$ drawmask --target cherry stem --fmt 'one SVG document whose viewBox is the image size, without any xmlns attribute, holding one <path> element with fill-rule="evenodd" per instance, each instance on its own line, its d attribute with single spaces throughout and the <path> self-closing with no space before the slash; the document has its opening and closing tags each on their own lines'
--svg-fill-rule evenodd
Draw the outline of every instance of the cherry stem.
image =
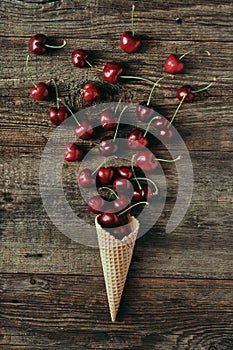
<svg viewBox="0 0 233 350">
<path fill-rule="evenodd" d="M 155 82 L 145 78 L 133 76 L 120 76 L 120 78 L 127 79 L 132 79 L 141 80 L 149 83 L 150 84 L 154 85 L 155 83 Z"/>
<path fill-rule="evenodd" d="M 139 182 L 135 173 L 134 166 L 134 159 L 136 155 L 133 155 L 131 161 L 131 167 L 133 174 L 134 177 L 140 190 L 142 189 L 140 182 Z"/>
<path fill-rule="evenodd" d="M 195 51 L 195 49 L 191 49 L 193 50 L 190 50 L 185 53 L 179 57 L 179 60 L 181 60 L 187 55 Z"/>
<path fill-rule="evenodd" d="M 159 119 L 159 116 L 156 116 L 152 118 L 149 122 L 143 135 L 143 137 L 145 137 L 150 127 L 152 122 L 156 119 Z"/>
<path fill-rule="evenodd" d="M 192 93 L 198 93 L 206 90 L 215 83 L 214 82 L 213 80 L 212 82 L 211 82 L 206 86 L 203 88 L 196 90 L 192 91 Z"/>
<path fill-rule="evenodd" d="M 155 88 L 158 84 L 160 81 L 164 79 L 164 77 L 162 77 L 158 79 L 155 83 L 150 92 L 147 102 L 147 106 L 149 106 L 153 92 Z"/>
<path fill-rule="evenodd" d="M 175 162 L 181 158 L 180 154 L 177 158 L 169 160 L 156 158 L 157 161 L 167 162 L 170 163 Z"/>
<path fill-rule="evenodd" d="M 66 41 L 64 40 L 62 45 L 55 46 L 53 45 L 45 44 L 44 46 L 48 48 L 57 49 L 58 49 L 62 48 L 66 46 Z"/>
<path fill-rule="evenodd" d="M 101 190 L 107 190 L 111 192 L 113 194 L 114 194 L 117 199 L 119 199 L 119 197 L 116 192 L 112 189 L 108 187 L 104 187 L 106 186 L 98 188 Z"/>
<path fill-rule="evenodd" d="M 136 178 L 132 178 L 132 180 L 137 180 L 135 179 L 141 180 L 145 180 L 153 184 L 153 185 L 155 189 L 155 190 L 154 194 L 157 195 L 158 195 L 158 188 L 156 184 L 150 179 L 145 177 L 140 177 Z"/>
<path fill-rule="evenodd" d="M 114 134 L 113 141 L 114 142 L 115 142 L 119 127 L 121 118 L 124 112 L 128 107 L 129 106 L 125 106 L 122 110 L 119 116 L 117 126 Z"/>
<path fill-rule="evenodd" d="M 118 102 L 114 111 L 116 113 L 122 100 L 122 98 L 120 98 L 120 100 Z"/>
<path fill-rule="evenodd" d="M 56 98 L 56 106 L 58 110 L 59 108 L 59 102 L 58 89 L 57 85 L 54 79 L 52 79 L 53 85 L 54 83 Z"/>
<path fill-rule="evenodd" d="M 137 206 L 142 204 L 149 205 L 149 203 L 145 201 L 141 201 L 143 202 L 139 202 L 132 205 L 124 210 L 117 215 L 120 216 L 122 215 L 133 208 Z"/>
<path fill-rule="evenodd" d="M 91 63 L 87 60 L 84 61 L 89 65 L 92 70 L 96 70 L 95 69 Z"/>
<path fill-rule="evenodd" d="M 105 164 L 105 169 L 106 167 L 106 157 L 105 157 L 103 162 L 99 165 L 98 166 L 91 174 L 91 176 L 95 174 L 101 166 Z"/>
<path fill-rule="evenodd" d="M 37 87 L 36 84 L 32 78 L 29 68 L 28 61 L 29 63 L 29 56 L 28 54 L 26 61 L 26 70 L 29 78 L 34 87 Z"/>
<path fill-rule="evenodd" d="M 75 121 L 80 127 L 81 124 L 80 123 L 72 111 L 69 107 L 68 105 L 67 107 L 67 105 L 63 103 L 64 105 L 68 110 L 71 114 Z"/>
<path fill-rule="evenodd" d="M 134 14 L 135 6 L 133 3 L 132 5 L 131 20 L 131 26 L 132 36 L 133 38 L 135 33 L 134 30 Z"/>
<path fill-rule="evenodd" d="M 180 108 L 183 103 L 184 99 L 186 98 L 187 94 L 184 94 L 181 100 L 180 101 L 179 105 L 178 105 L 176 110 L 173 115 L 167 127 L 168 129 L 174 120 Z"/>
</svg>

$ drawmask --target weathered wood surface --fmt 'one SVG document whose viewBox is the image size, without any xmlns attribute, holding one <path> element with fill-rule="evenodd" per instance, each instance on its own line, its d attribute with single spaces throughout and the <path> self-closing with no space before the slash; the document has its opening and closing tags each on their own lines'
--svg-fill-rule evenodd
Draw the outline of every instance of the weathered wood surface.
<svg viewBox="0 0 233 350">
<path fill-rule="evenodd" d="M 1 162 L 0 166 L 1 204 L 0 318 L 2 327 L 0 345 L 2 349 L 89 349 L 232 350 L 233 346 L 233 240 L 232 236 L 233 178 L 232 60 L 233 56 L 232 33 L 232 2 L 219 0 L 205 1 L 136 1 L 135 29 L 144 36 L 143 47 L 139 53 L 128 56 L 121 51 L 117 44 L 121 33 L 130 26 L 130 2 L 101 0 L 97 1 L 2 1 L 0 6 L 2 19 L 1 58 L 1 103 L 0 136 Z M 97 76 L 87 68 L 82 70 L 74 69 L 70 61 L 70 55 L 75 48 L 81 47 L 91 51 L 95 64 L 101 67 L 111 59 L 124 62 L 128 73 L 155 79 L 163 75 L 163 62 L 168 54 L 176 51 L 181 54 L 195 47 L 197 51 L 184 58 L 188 69 L 174 79 L 166 78 L 152 98 L 164 116 L 172 115 L 177 105 L 176 88 L 185 83 L 191 83 L 196 89 L 217 77 L 216 84 L 207 92 L 200 94 L 193 103 L 184 105 L 177 116 L 176 125 L 190 152 L 194 170 L 194 191 L 191 204 L 183 221 L 171 235 L 165 235 L 165 227 L 175 201 L 177 190 L 175 167 L 171 165 L 165 167 L 168 183 L 168 197 L 164 211 L 155 227 L 137 242 L 131 267 L 117 322 L 111 325 L 98 250 L 85 247 L 62 235 L 52 223 L 44 210 L 39 191 L 39 175 L 40 157 L 49 135 L 54 129 L 47 118 L 48 108 L 54 103 L 38 103 L 29 98 L 30 82 L 27 78 L 24 63 L 28 53 L 27 44 L 29 37 L 39 31 L 59 41 L 67 39 L 67 46 L 62 50 L 40 57 L 30 56 L 30 66 L 34 80 L 49 81 L 54 77 L 58 82 L 61 97 L 74 109 L 84 106 L 70 89 L 87 79 L 96 80 Z M 74 165 L 64 165 L 64 187 L 67 197 L 78 213 L 90 221 L 94 219 L 88 213 L 83 201 L 76 194 L 78 189 Z M 136 103 L 147 98 L 150 87 L 142 83 L 127 81 L 120 85 L 118 94 L 106 98 L 117 102 L 122 92 L 126 101 Z M 162 146 L 157 146 L 158 156 L 167 156 Z M 182 25 L 174 21 L 178 17 L 182 19 Z M 211 56 L 207 55 L 203 50 L 210 50 Z"/>
</svg>

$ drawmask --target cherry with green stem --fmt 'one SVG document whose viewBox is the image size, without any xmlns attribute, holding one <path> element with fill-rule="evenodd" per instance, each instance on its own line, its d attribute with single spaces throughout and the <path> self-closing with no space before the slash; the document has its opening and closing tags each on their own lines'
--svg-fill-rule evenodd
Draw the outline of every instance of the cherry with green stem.
<svg viewBox="0 0 233 350">
<path fill-rule="evenodd" d="M 166 72 L 173 75 L 178 74 L 184 71 L 185 67 L 185 66 L 184 62 L 181 61 L 185 56 L 195 51 L 195 49 L 191 49 L 193 50 L 190 50 L 179 57 L 178 55 L 174 54 L 170 54 L 165 61 L 164 67 Z M 208 50 L 204 50 L 208 55 L 209 56 L 211 55 L 209 51 Z"/>
<path fill-rule="evenodd" d="M 32 78 L 29 68 L 29 56 L 28 54 L 26 61 L 26 68 L 27 74 L 31 82 L 34 87 L 30 89 L 30 95 L 35 99 L 39 101 L 41 101 L 48 100 L 50 96 L 49 88 L 47 84 L 43 82 L 40 82 L 36 84 Z"/>
<path fill-rule="evenodd" d="M 59 104 L 58 90 L 57 85 L 54 79 L 52 79 L 55 88 L 56 100 L 56 107 L 51 107 L 49 111 L 49 116 L 50 120 L 53 124 L 58 126 L 59 125 L 66 119 L 68 118 L 68 109 L 64 106 L 60 107 Z"/>
<path fill-rule="evenodd" d="M 84 67 L 86 63 L 91 69 L 94 69 L 93 65 L 88 61 L 89 53 L 86 51 L 82 49 L 76 49 L 72 54 L 71 59 L 74 66 L 80 68 Z"/>
<path fill-rule="evenodd" d="M 123 51 L 127 53 L 132 53 L 137 51 L 141 45 L 141 41 L 139 37 L 136 34 L 135 36 L 134 25 L 134 14 L 135 6 L 136 5 L 132 4 L 131 19 L 131 31 L 126 31 L 121 35 L 120 42 L 120 46 Z"/>
<path fill-rule="evenodd" d="M 43 34 L 36 34 L 35 36 L 31 37 L 28 43 L 29 49 L 32 53 L 38 55 L 42 55 L 46 53 L 48 49 L 59 49 L 63 48 L 66 44 L 66 41 L 64 40 L 62 45 L 54 45 L 50 44 L 48 37 Z"/>
<path fill-rule="evenodd" d="M 179 155 L 176 159 L 168 160 L 164 159 L 156 158 L 152 152 L 148 150 L 141 152 L 135 156 L 135 162 L 140 169 L 144 171 L 151 171 L 155 170 L 158 166 L 160 161 L 163 162 L 171 163 L 176 161 L 180 159 L 180 157 Z"/>
<path fill-rule="evenodd" d="M 102 155 L 107 156 L 114 154 L 118 151 L 118 146 L 116 142 L 115 142 L 119 127 L 122 115 L 128 107 L 129 106 L 125 106 L 122 110 L 119 116 L 117 125 L 113 138 L 109 136 L 107 136 L 101 139 L 99 145 L 99 151 Z"/>
<path fill-rule="evenodd" d="M 153 116 L 155 112 L 155 108 L 154 107 L 151 103 L 152 93 L 153 95 L 154 89 L 160 84 L 158 83 L 164 79 L 164 77 L 161 77 L 155 82 L 151 90 L 147 101 L 144 101 L 138 104 L 136 109 L 136 113 L 138 116 L 140 120 L 145 121 L 149 120 Z"/>
</svg>

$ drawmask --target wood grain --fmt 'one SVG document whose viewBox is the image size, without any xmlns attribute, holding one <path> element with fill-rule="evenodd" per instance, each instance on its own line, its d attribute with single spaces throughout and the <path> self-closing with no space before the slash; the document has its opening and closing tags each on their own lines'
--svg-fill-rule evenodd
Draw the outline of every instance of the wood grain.
<svg viewBox="0 0 233 350">
<path fill-rule="evenodd" d="M 118 43 L 122 31 L 130 29 L 130 2 L 119 0 L 80 0 L 34 1 L 2 0 L 0 5 L 1 23 L 0 120 L 0 149 L 1 153 L 0 172 L 0 238 L 1 242 L 0 277 L 0 347 L 4 350 L 70 349 L 189 350 L 233 350 L 233 300 L 233 240 L 232 236 L 233 182 L 232 173 L 233 167 L 232 70 L 233 49 L 232 36 L 232 1 L 213 0 L 183 1 L 177 0 L 135 1 L 135 30 L 142 35 L 143 45 L 138 53 L 127 55 L 120 50 Z M 39 57 L 30 54 L 30 70 L 35 81 L 47 81 L 51 86 L 53 77 L 58 83 L 60 97 L 75 111 L 88 107 L 74 89 L 87 81 L 98 81 L 100 76 L 87 68 L 75 70 L 69 58 L 74 49 L 79 47 L 90 51 L 90 60 L 100 69 L 109 61 L 122 62 L 127 73 L 155 80 L 164 75 L 164 61 L 169 53 L 183 54 L 191 49 L 196 51 L 183 58 L 187 69 L 173 79 L 167 75 L 151 98 L 158 111 L 166 117 L 172 116 L 177 106 L 176 90 L 183 84 L 191 84 L 196 90 L 216 78 L 215 83 L 208 91 L 198 94 L 193 103 L 183 105 L 177 116 L 175 123 L 190 152 L 194 173 L 194 190 L 192 200 L 186 216 L 174 232 L 168 235 L 164 232 L 177 196 L 177 174 L 173 164 L 163 166 L 169 187 L 165 208 L 155 226 L 137 242 L 117 322 L 113 325 L 110 320 L 101 265 L 98 250 L 74 242 L 60 232 L 51 221 L 43 207 L 39 186 L 39 171 L 41 156 L 45 145 L 54 128 L 48 120 L 48 108 L 54 105 L 54 101 L 38 103 L 29 97 L 30 82 L 25 71 L 25 61 L 28 54 L 28 38 L 41 31 L 59 43 L 67 39 L 66 48 Z M 63 184 L 67 199 L 75 212 L 89 223 L 94 222 L 77 187 L 77 164 L 63 164 Z M 148 98 L 150 86 L 141 82 L 129 80 L 120 82 L 115 90 L 104 87 L 104 101 L 118 101 L 120 97 L 129 102 L 137 103 Z M 167 158 L 168 153 L 161 144 L 154 147 L 157 157 Z M 92 147 L 92 143 L 86 143 L 86 151 Z"/>
</svg>

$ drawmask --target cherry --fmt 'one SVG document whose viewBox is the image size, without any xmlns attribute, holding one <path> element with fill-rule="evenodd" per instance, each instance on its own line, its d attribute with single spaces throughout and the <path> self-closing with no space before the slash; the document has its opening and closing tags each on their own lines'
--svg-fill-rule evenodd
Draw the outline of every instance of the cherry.
<svg viewBox="0 0 233 350">
<path fill-rule="evenodd" d="M 120 225 L 120 219 L 114 211 L 110 210 L 109 210 L 99 215 L 101 216 L 98 217 L 98 221 L 101 226 L 105 228 L 110 228 L 115 227 Z"/>
<path fill-rule="evenodd" d="M 100 122 L 102 126 L 105 130 L 111 130 L 115 128 L 117 124 L 117 119 L 115 114 L 112 110 L 106 109 L 101 113 L 100 118 Z"/>
<path fill-rule="evenodd" d="M 132 31 L 125 31 L 122 35 L 120 39 L 120 46 L 123 51 L 127 53 L 132 53 L 137 51 L 141 45 L 141 41 L 139 37 L 133 34 Z"/>
<path fill-rule="evenodd" d="M 111 234 L 116 238 L 120 240 L 126 236 L 129 235 L 130 231 L 130 229 L 129 225 L 123 225 L 125 226 L 121 226 L 114 228 L 111 232 Z"/>
<path fill-rule="evenodd" d="M 158 132 L 159 137 L 164 140 L 167 141 L 169 141 L 173 139 L 174 137 L 174 133 L 172 129 L 168 128 L 163 128 L 165 129 L 160 129 Z"/>
<path fill-rule="evenodd" d="M 69 113 L 67 108 L 63 106 L 64 107 L 58 107 L 60 108 L 55 107 L 51 107 L 49 111 L 49 116 L 50 120 L 53 124 L 58 126 L 59 125 L 66 119 L 68 118 Z"/>
<path fill-rule="evenodd" d="M 206 86 L 197 90 L 192 90 L 192 87 L 189 85 L 185 85 L 178 89 L 177 94 L 177 98 L 182 102 L 192 102 L 195 96 L 195 94 L 206 90 L 211 86 L 213 85 L 216 80 L 216 78 L 214 78 L 212 82 L 211 82 Z M 174 117 L 173 118 L 174 120 Z"/>
<path fill-rule="evenodd" d="M 102 212 L 102 209 L 105 203 L 104 199 L 99 196 L 95 196 L 91 198 L 90 199 L 88 202 L 88 207 L 90 211 L 96 214 L 98 214 Z"/>
<path fill-rule="evenodd" d="M 79 124 L 79 125 L 75 127 L 74 131 L 76 136 L 77 136 L 81 139 L 86 140 L 91 138 L 94 132 L 93 128 L 90 123 L 86 120 L 85 120 Z"/>
<path fill-rule="evenodd" d="M 35 99 L 39 101 L 48 100 L 49 96 L 49 87 L 44 82 L 40 82 L 36 84 L 35 84 L 33 88 L 30 89 L 30 95 Z"/>
<path fill-rule="evenodd" d="M 141 121 L 148 121 L 155 114 L 155 110 L 153 105 L 150 102 L 149 104 L 145 101 L 142 102 L 138 104 L 136 109 L 136 113 Z"/>
<path fill-rule="evenodd" d="M 69 110 L 65 106 L 61 107 L 59 106 L 58 89 L 55 80 L 53 80 L 54 85 L 56 94 L 56 107 L 51 107 L 49 111 L 49 117 L 51 122 L 55 125 L 60 125 L 64 120 L 68 118 L 69 114 Z"/>
<path fill-rule="evenodd" d="M 134 16 L 134 12 L 135 6 L 133 3 L 132 7 L 131 18 L 131 31 L 125 31 L 122 35 L 120 39 L 120 45 L 121 49 L 127 53 L 132 53 L 138 50 L 141 45 L 141 41 L 138 36 L 137 37 L 134 33 L 134 22 L 133 24 Z"/>
<path fill-rule="evenodd" d="M 153 117 L 155 113 L 155 109 L 153 105 L 151 103 L 151 98 L 154 90 L 157 85 L 158 87 L 159 82 L 164 79 L 164 77 L 160 77 L 154 84 L 153 82 L 153 86 L 151 90 L 147 101 L 144 101 L 139 104 L 136 109 L 136 114 L 138 115 L 139 119 L 143 121 L 147 121 L 151 119 Z"/>
<path fill-rule="evenodd" d="M 103 76 L 105 80 L 111 84 L 114 84 L 118 83 L 120 77 L 124 70 L 123 71 L 123 67 L 119 64 L 115 62 L 108 62 L 105 66 L 103 70 Z"/>
<path fill-rule="evenodd" d="M 158 116 L 153 122 L 153 126 L 157 129 L 161 129 L 167 127 L 170 123 L 170 121 L 168 119 L 164 118 Z"/>
<path fill-rule="evenodd" d="M 135 189 L 133 193 L 133 198 L 135 202 L 138 202 L 147 201 L 151 198 L 153 194 L 152 190 L 150 186 L 144 184 L 144 185 L 141 186 L 141 188 Z"/>
<path fill-rule="evenodd" d="M 123 195 L 120 195 L 117 199 L 113 201 L 114 208 L 116 211 L 120 211 L 126 208 L 127 207 L 131 204 L 130 199 L 126 196 L 122 194 Z"/>
<path fill-rule="evenodd" d="M 128 142 L 128 147 L 131 149 L 135 150 L 139 150 L 143 148 L 148 146 L 149 142 L 147 138 L 143 136 L 143 132 L 140 130 L 136 129 L 129 134 L 127 138 Z"/>
<path fill-rule="evenodd" d="M 102 155 L 107 156 L 114 154 L 117 152 L 118 148 L 117 144 L 114 141 L 111 137 L 105 136 L 107 137 L 102 138 L 99 144 L 99 150 Z"/>
<path fill-rule="evenodd" d="M 96 85 L 95 85 L 91 83 L 87 83 L 89 84 L 85 84 L 82 90 L 83 90 L 83 99 L 87 102 L 91 102 L 99 98 L 100 98 L 101 94 L 99 90 Z"/>
<path fill-rule="evenodd" d="M 33 80 L 30 72 L 29 69 L 28 63 L 29 59 L 29 55 L 28 54 L 26 61 L 26 70 L 29 78 L 34 87 L 30 89 L 30 95 L 35 99 L 39 101 L 47 100 L 49 97 L 49 87 L 44 82 L 40 82 L 36 84 Z"/>
<path fill-rule="evenodd" d="M 83 152 L 79 146 L 73 143 L 68 143 L 65 148 L 64 159 L 69 162 L 73 162 L 77 160 L 81 160 L 83 156 Z"/>
<path fill-rule="evenodd" d="M 94 187 L 96 181 L 95 178 L 91 172 L 91 170 L 86 168 L 79 173 L 78 178 L 79 185 L 84 188 Z"/>
<path fill-rule="evenodd" d="M 185 64 L 182 62 L 181 62 L 179 57 L 175 54 L 170 54 L 167 58 L 164 65 L 165 69 L 166 72 L 174 75 L 182 72 L 185 68 Z"/>
<path fill-rule="evenodd" d="M 112 184 L 115 175 L 115 171 L 113 167 L 100 167 L 97 172 L 98 179 L 101 184 L 106 185 Z"/>
<path fill-rule="evenodd" d="M 87 51 L 80 49 L 76 49 L 78 50 L 73 51 L 71 58 L 72 62 L 74 66 L 80 68 L 84 67 L 85 64 L 87 59 L 88 59 L 89 55 Z"/>
<path fill-rule="evenodd" d="M 121 178 L 130 179 L 133 177 L 133 173 L 130 167 L 124 166 L 120 166 L 122 167 L 118 167 L 117 170 L 117 171 Z"/>
<path fill-rule="evenodd" d="M 150 171 L 155 170 L 158 166 L 158 162 L 152 152 L 148 150 L 149 151 L 144 151 L 139 153 L 135 158 L 135 161 L 138 167 L 140 168 L 144 171 Z"/>
<path fill-rule="evenodd" d="M 122 193 L 126 192 L 130 190 L 132 186 L 130 181 L 124 178 L 119 177 L 119 178 L 116 179 L 113 183 L 113 189 L 118 193 Z"/>
<path fill-rule="evenodd" d="M 59 46 L 49 45 L 49 39 L 43 34 L 36 34 L 35 36 L 31 37 L 28 43 L 29 49 L 32 53 L 37 55 L 41 55 L 46 53 L 48 48 L 51 49 L 57 49 L 62 48 L 66 45 L 66 41 L 64 41 L 62 45 Z"/>
<path fill-rule="evenodd" d="M 180 87 L 177 92 L 177 97 L 181 102 L 182 98 L 184 102 L 192 102 L 195 96 L 193 92 L 192 91 L 192 87 L 189 85 L 185 85 L 181 87 Z"/>
</svg>

